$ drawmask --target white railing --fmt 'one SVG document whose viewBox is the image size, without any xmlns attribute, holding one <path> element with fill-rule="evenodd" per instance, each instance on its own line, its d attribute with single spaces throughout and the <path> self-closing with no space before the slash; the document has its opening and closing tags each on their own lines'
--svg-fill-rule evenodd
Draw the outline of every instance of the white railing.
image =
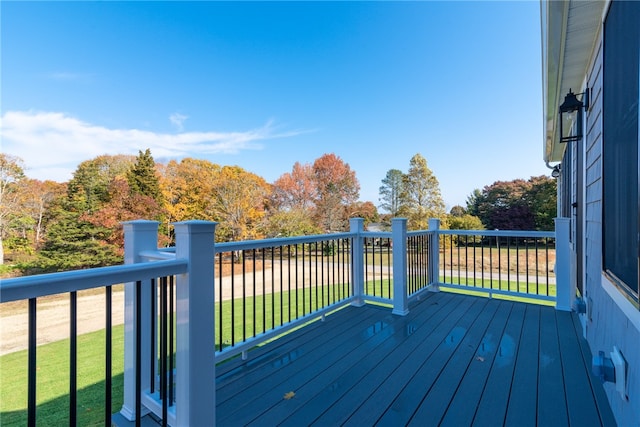
<svg viewBox="0 0 640 427">
<path fill-rule="evenodd" d="M 576 290 L 570 284 L 568 219 L 557 219 L 555 233 L 441 230 L 438 220 L 431 220 L 427 231 L 407 232 L 405 218 L 392 219 L 392 232 L 364 232 L 363 219 L 353 219 L 348 233 L 215 244 L 215 223 L 194 221 L 175 224 L 176 249 L 157 250 L 157 222 L 135 221 L 125 223 L 125 265 L 72 272 L 67 272 L 5 280 L 0 285 L 0 302 L 28 299 L 32 301 L 43 295 L 74 292 L 85 289 L 125 282 L 125 346 L 124 401 L 121 414 L 129 420 L 138 419 L 150 411 L 166 420 L 169 425 L 211 425 L 215 423 L 215 362 L 241 353 L 246 358 L 248 350 L 289 330 L 346 305 L 360 306 L 368 302 L 388 303 L 395 315 L 407 315 L 411 302 L 425 292 L 448 288 L 482 292 L 490 296 L 507 295 L 555 301 L 557 309 L 570 310 Z M 555 266 L 552 270 L 556 292 L 549 292 L 551 283 L 545 275 L 546 293 L 526 292 L 501 285 L 505 275 L 511 275 L 508 265 L 506 272 L 498 272 L 498 286 L 477 283 L 478 273 L 475 260 L 470 268 L 468 251 L 488 250 L 492 254 L 510 253 L 512 241 L 518 254 L 520 241 L 528 251 L 526 239 L 555 240 Z M 251 303 L 254 310 L 261 297 L 263 311 L 267 306 L 265 294 L 283 293 L 282 280 L 277 287 L 275 269 L 291 274 L 287 280 L 295 285 L 286 292 L 302 295 L 302 315 L 290 316 L 286 322 L 264 322 L 262 327 L 224 349 L 222 338 L 216 343 L 217 322 L 227 321 L 222 315 L 223 299 L 239 300 L 243 310 Z M 167 339 L 159 336 L 154 320 L 162 315 L 158 303 L 159 278 L 175 276 L 176 280 L 170 289 L 175 292 L 175 301 L 161 304 L 172 314 L 175 307 L 175 373 L 167 386 L 165 372 L 160 372 L 158 359 L 173 357 L 173 353 L 157 356 L 158 343 Z M 222 269 L 225 256 L 231 260 L 232 273 L 237 260 L 241 260 L 237 282 L 231 281 L 231 297 L 224 297 L 228 284 Z M 337 297 L 318 303 L 325 292 L 337 290 Z M 167 400 L 166 389 L 175 386 L 175 398 Z M 152 384 L 159 379 L 166 382 L 158 391 Z M 522 275 L 516 260 L 515 280 L 519 281 Z M 453 253 L 466 261 L 454 263 L 451 257 Z M 242 297 L 233 295 L 236 283 Z M 271 289 L 263 283 L 271 279 Z M 252 267 L 243 264 L 248 258 Z M 501 259 L 496 266 L 503 268 Z M 493 275 L 492 265 L 487 274 Z"/>
</svg>

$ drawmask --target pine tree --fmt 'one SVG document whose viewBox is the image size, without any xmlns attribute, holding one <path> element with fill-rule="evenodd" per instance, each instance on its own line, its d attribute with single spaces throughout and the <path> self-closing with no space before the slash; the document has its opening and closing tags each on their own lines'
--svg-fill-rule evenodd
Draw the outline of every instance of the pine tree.
<svg viewBox="0 0 640 427">
<path fill-rule="evenodd" d="M 397 216 L 400 210 L 401 202 L 400 196 L 402 191 L 403 179 L 404 174 L 399 169 L 390 169 L 382 181 L 382 185 L 379 189 L 380 199 L 381 203 L 380 208 L 388 212 L 393 217 Z"/>
<path fill-rule="evenodd" d="M 160 205 L 161 199 L 161 193 L 158 176 L 155 167 L 155 162 L 151 154 L 150 149 L 146 149 L 144 153 L 140 150 L 133 167 L 127 172 L 127 180 L 132 194 L 139 194 L 151 197 Z"/>
</svg>

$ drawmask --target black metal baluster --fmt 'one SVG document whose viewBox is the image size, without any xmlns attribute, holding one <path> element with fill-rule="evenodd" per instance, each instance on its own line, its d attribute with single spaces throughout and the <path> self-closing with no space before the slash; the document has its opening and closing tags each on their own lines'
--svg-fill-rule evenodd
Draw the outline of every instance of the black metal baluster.
<svg viewBox="0 0 640 427">
<path fill-rule="evenodd" d="M 520 239 L 516 237 L 515 239 L 516 245 L 516 286 L 518 291 L 520 290 L 520 286 L 519 267 L 520 247 Z"/>
<path fill-rule="evenodd" d="M 77 292 L 75 291 L 70 292 L 70 363 L 69 386 L 69 426 L 77 426 Z"/>
<path fill-rule="evenodd" d="M 35 427 L 36 423 L 36 371 L 37 367 L 36 362 L 36 347 L 37 343 L 36 338 L 36 298 L 30 298 L 28 305 L 29 316 L 28 325 L 28 407 L 28 427 Z"/>
<path fill-rule="evenodd" d="M 262 321 L 263 329 L 263 333 L 265 333 L 267 327 L 266 314 L 267 310 L 266 303 L 266 252 L 265 254 L 266 248 L 262 249 L 262 309 L 263 317 Z"/>
<path fill-rule="evenodd" d="M 234 252 L 231 252 L 231 312 L 231 316 L 230 320 L 231 326 L 231 346 L 235 346 L 235 331 L 236 327 L 235 322 L 235 277 L 234 269 L 235 261 L 234 256 L 235 258 Z"/>
<path fill-rule="evenodd" d="M 284 247 L 280 246 L 279 253 L 280 275 L 280 325 L 282 325 L 284 321 L 284 312 L 283 301 L 284 303 L 283 297 L 284 299 L 283 290 L 283 255 L 283 248 Z"/>
<path fill-rule="evenodd" d="M 549 240 L 545 238 L 545 265 L 546 285 L 546 291 L 545 295 L 549 296 Z"/>
<path fill-rule="evenodd" d="M 302 289 L 302 300 L 303 316 L 306 315 L 306 298 L 305 283 L 306 277 L 305 272 L 306 274 L 305 267 L 305 243 L 302 243 L 302 258 L 301 262 L 302 268 L 302 279 L 301 283 Z M 296 281 L 300 284 L 299 280 Z"/>
<path fill-rule="evenodd" d="M 321 301 L 319 297 L 319 286 L 318 279 L 319 275 L 318 268 L 318 251 L 317 253 L 318 245 L 318 241 L 314 242 L 314 254 L 315 274 L 314 272 L 315 277 L 314 281 L 315 293 L 315 308 L 317 309 L 322 306 L 320 305 Z M 310 271 L 311 269 L 311 259 L 310 261 Z"/>
<path fill-rule="evenodd" d="M 256 284 L 256 252 L 255 247 L 252 251 L 252 283 L 253 295 L 252 293 L 253 302 L 252 306 L 253 308 L 252 312 L 253 320 L 253 337 L 257 336 L 256 335 L 256 307 L 257 303 Z"/>
<path fill-rule="evenodd" d="M 159 367 L 160 375 L 160 398 L 162 402 L 162 425 L 163 427 L 167 426 L 167 414 L 168 404 L 167 399 L 168 395 L 167 378 L 167 334 L 168 336 L 167 323 L 168 306 L 167 297 L 167 286 L 168 282 L 167 277 L 162 277 L 160 280 L 160 359 Z"/>
<path fill-rule="evenodd" d="M 175 285 L 174 276 L 170 276 L 169 281 L 169 379 L 168 383 L 169 389 L 169 406 L 173 405 L 175 399 L 174 386 L 174 377 L 173 373 L 174 369 L 174 302 L 174 287 Z"/>
<path fill-rule="evenodd" d="M 247 318 L 246 295 L 246 261 L 245 250 L 241 250 L 242 258 L 242 332 L 243 342 L 246 341 L 246 332 Z"/>
<path fill-rule="evenodd" d="M 275 247 L 271 247 L 271 278 L 272 276 L 271 285 L 271 309 L 272 325 L 272 329 L 275 328 Z"/>
<path fill-rule="evenodd" d="M 536 295 L 538 295 L 540 294 L 540 290 L 539 286 L 540 282 L 540 277 L 538 273 L 540 271 L 538 268 L 538 254 L 539 256 L 538 249 L 538 239 L 535 239 L 536 243 L 536 290 Z"/>
<path fill-rule="evenodd" d="M 156 364 L 157 352 L 156 344 L 157 328 L 156 316 L 158 315 L 157 302 L 157 288 L 155 279 L 151 279 L 151 284 L 150 291 L 151 295 L 150 300 L 151 300 L 150 319 L 150 328 L 151 332 L 149 345 L 151 350 L 150 355 L 150 392 L 154 394 L 155 390 Z"/>
<path fill-rule="evenodd" d="M 218 315 L 219 337 L 219 351 L 223 350 L 223 298 L 222 294 L 223 286 L 223 253 L 221 252 L 217 254 L 219 258 L 218 285 L 219 290 L 218 293 Z"/>
<path fill-rule="evenodd" d="M 112 286 L 110 285 L 105 288 L 106 292 L 105 305 L 105 375 L 105 427 L 111 427 L 112 395 Z"/>
<path fill-rule="evenodd" d="M 390 299 L 391 297 L 391 248 L 390 239 L 386 238 L 388 239 L 385 239 L 386 243 L 386 248 L 387 268 L 387 295 Z"/>
</svg>

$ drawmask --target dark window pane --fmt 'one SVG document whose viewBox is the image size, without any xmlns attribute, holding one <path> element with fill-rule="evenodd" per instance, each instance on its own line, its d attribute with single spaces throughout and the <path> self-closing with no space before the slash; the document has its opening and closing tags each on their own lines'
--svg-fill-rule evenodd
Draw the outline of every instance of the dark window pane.
<svg viewBox="0 0 640 427">
<path fill-rule="evenodd" d="M 603 111 L 603 169 L 604 269 L 617 277 L 630 292 L 637 296 L 638 290 L 638 205 L 639 201 L 638 184 L 638 119 L 640 34 L 638 22 L 640 22 L 640 2 L 614 1 L 611 5 L 605 24 L 604 38 Z"/>
</svg>

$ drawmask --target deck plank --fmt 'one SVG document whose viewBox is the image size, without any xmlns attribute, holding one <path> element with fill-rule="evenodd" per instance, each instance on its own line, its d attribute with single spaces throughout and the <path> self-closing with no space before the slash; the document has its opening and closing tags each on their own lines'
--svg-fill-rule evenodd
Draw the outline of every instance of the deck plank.
<svg viewBox="0 0 640 427">
<path fill-rule="evenodd" d="M 565 379 L 563 375 L 557 324 L 555 310 L 541 310 L 540 317 L 540 342 L 538 366 L 539 372 L 539 381 L 537 402 L 537 415 L 538 425 L 568 425 L 568 418 L 565 397 Z"/>
<path fill-rule="evenodd" d="M 466 331 L 477 317 L 485 308 L 488 300 L 476 300 L 471 302 L 469 309 L 462 313 L 458 312 L 458 316 L 450 316 L 436 327 L 437 334 L 433 333 L 426 337 L 419 347 L 394 370 L 389 372 L 386 378 L 372 395 L 368 397 L 347 421 L 345 425 L 373 425 L 386 412 L 390 405 L 394 405 L 393 411 L 401 413 L 408 408 L 413 413 L 415 409 L 411 396 L 404 395 L 402 400 L 396 400 L 408 383 L 420 372 L 425 387 L 430 387 L 444 365 L 459 345 L 463 338 Z"/>
<path fill-rule="evenodd" d="M 413 425 L 438 425 L 468 367 L 500 304 L 489 299 L 486 305 L 475 319 L 470 319 L 466 332 L 451 354 L 438 375 L 434 376 L 435 370 L 433 366 L 424 365 L 408 383 L 402 392 L 379 421 L 381 425 L 406 425 L 411 421 Z M 449 346 L 444 342 L 442 346 Z"/>
<path fill-rule="evenodd" d="M 450 296 L 444 298 L 434 298 L 433 306 L 434 312 L 424 310 L 412 311 L 407 317 L 396 316 L 394 326 L 395 333 L 381 346 L 369 353 L 360 355 L 348 370 L 343 370 L 332 375 L 332 381 L 323 388 L 319 390 L 309 399 L 305 401 L 303 406 L 289 414 L 283 425 L 309 425 L 338 401 L 348 400 L 351 396 L 357 393 L 352 389 L 357 385 L 367 376 L 379 371 L 378 365 L 392 354 L 412 335 L 422 328 L 429 327 L 432 323 L 441 321 L 450 311 L 449 304 L 455 304 L 454 298 Z"/>
<path fill-rule="evenodd" d="M 238 393 L 244 391 L 247 384 L 252 384 L 262 377 L 272 375 L 272 370 L 266 367 L 270 365 L 274 369 L 282 367 L 303 355 L 303 351 L 313 351 L 318 347 L 329 345 L 331 339 L 340 339 L 340 334 L 333 336 L 326 334 L 326 329 L 349 322 L 359 324 L 379 315 L 376 311 L 355 310 L 351 307 L 347 307 L 326 317 L 325 321 L 317 321 L 299 330 L 288 334 L 269 344 L 250 350 L 248 360 L 243 360 L 239 357 L 220 364 L 216 367 L 216 376 L 217 390 L 222 394 L 217 402 L 221 403 L 231 398 Z M 352 331 L 343 330 L 344 334 Z"/>
<path fill-rule="evenodd" d="M 596 402 L 598 411 L 602 425 L 607 426 L 612 426 L 616 425 L 615 418 L 608 401 L 608 399 L 600 379 L 593 374 L 590 368 L 590 365 L 592 361 L 592 354 L 588 342 L 584 339 L 578 338 L 579 345 L 581 350 L 583 362 L 587 368 L 588 372 L 588 377 L 593 395 Z M 582 326 L 578 317 L 579 316 L 571 316 L 573 320 L 574 330 L 577 337 L 582 337 Z"/>
<path fill-rule="evenodd" d="M 497 353 L 490 370 L 489 376 L 476 410 L 472 425 L 479 427 L 502 425 L 505 419 L 516 361 L 526 308 L 525 304 L 514 304 L 507 322 L 504 333 L 501 338 Z"/>
<path fill-rule="evenodd" d="M 486 332 L 476 349 L 475 354 L 468 365 L 463 377 L 448 406 L 440 424 L 442 426 L 450 426 L 454 427 L 471 425 L 483 391 L 499 348 L 500 343 L 513 307 L 513 303 L 505 303 L 499 302 L 499 307 Z M 418 411 L 414 418 L 418 420 L 423 418 L 422 411 Z"/>
<path fill-rule="evenodd" d="M 453 302 L 453 298 L 442 298 L 438 303 L 434 312 L 421 311 L 411 312 L 406 317 L 395 316 L 391 329 L 393 333 L 380 345 L 370 350 L 362 348 L 349 354 L 338 364 L 323 372 L 318 380 L 307 383 L 296 392 L 296 400 L 282 401 L 268 413 L 268 418 L 277 424 L 285 426 L 294 426 L 307 425 L 314 421 L 318 414 L 323 412 L 339 399 L 348 399 L 350 394 L 349 390 L 362 378 L 375 372 L 377 376 L 380 371 L 377 367 L 396 347 L 404 345 L 414 333 L 425 328 L 431 328 L 431 324 L 444 317 L 448 311 L 446 305 Z"/>
<path fill-rule="evenodd" d="M 339 399 L 311 424 L 316 426 L 337 425 L 343 424 L 364 402 L 373 406 L 375 410 L 379 411 L 372 402 L 377 396 L 381 402 L 388 402 L 388 394 L 385 398 L 385 391 L 392 393 L 383 382 L 393 376 L 395 371 L 403 365 L 417 352 L 426 355 L 431 347 L 437 346 L 446 336 L 448 332 L 447 323 L 452 321 L 448 318 L 460 318 L 474 302 L 472 300 L 460 301 L 453 299 L 446 303 L 444 312 L 439 311 L 434 315 L 428 314 L 431 318 L 426 326 L 411 332 L 412 340 L 407 340 L 404 345 L 398 345 L 379 363 L 365 376 L 352 387 L 344 398 Z M 439 308 L 445 304 L 443 294 L 437 294 Z M 424 307 L 425 302 L 421 302 L 421 307 Z"/>
<path fill-rule="evenodd" d="M 525 427 L 526 426 L 536 426 L 537 408 L 538 359 L 539 350 L 540 306 L 528 305 L 526 307 L 524 322 L 516 362 L 505 423 L 509 425 Z"/>
<path fill-rule="evenodd" d="M 358 323 L 352 328 L 345 328 L 339 323 L 330 322 L 324 325 L 325 332 L 320 340 L 300 347 L 295 350 L 299 355 L 295 360 L 276 366 L 272 363 L 263 365 L 261 368 L 239 378 L 238 382 L 242 384 L 243 393 L 238 393 L 218 404 L 221 425 L 228 421 L 243 425 L 258 417 L 281 399 L 283 395 L 295 389 L 297 384 L 304 380 L 307 376 L 326 368 L 339 359 L 341 351 L 345 351 L 352 346 L 359 345 L 368 338 L 379 336 L 388 323 L 384 319 L 392 316 L 388 309 L 384 315 L 366 317 L 366 322 Z M 342 350 L 328 354 L 324 351 L 328 347 L 339 348 Z M 221 389 L 216 395 L 224 396 L 226 389 Z M 383 309 L 371 308 L 374 313 Z M 358 309 L 349 307 L 350 310 Z"/>
<path fill-rule="evenodd" d="M 585 362 L 583 358 L 579 342 L 576 338 L 576 333 L 570 313 L 566 312 L 558 312 L 557 315 L 559 339 L 565 344 L 562 347 L 561 353 L 565 382 L 565 393 L 570 423 L 584 427 L 601 425 L 600 417 L 597 408 L 597 403 L 591 390 L 591 384 L 587 375 L 584 375 L 585 369 L 588 373 L 590 366 L 585 366 Z"/>
</svg>

